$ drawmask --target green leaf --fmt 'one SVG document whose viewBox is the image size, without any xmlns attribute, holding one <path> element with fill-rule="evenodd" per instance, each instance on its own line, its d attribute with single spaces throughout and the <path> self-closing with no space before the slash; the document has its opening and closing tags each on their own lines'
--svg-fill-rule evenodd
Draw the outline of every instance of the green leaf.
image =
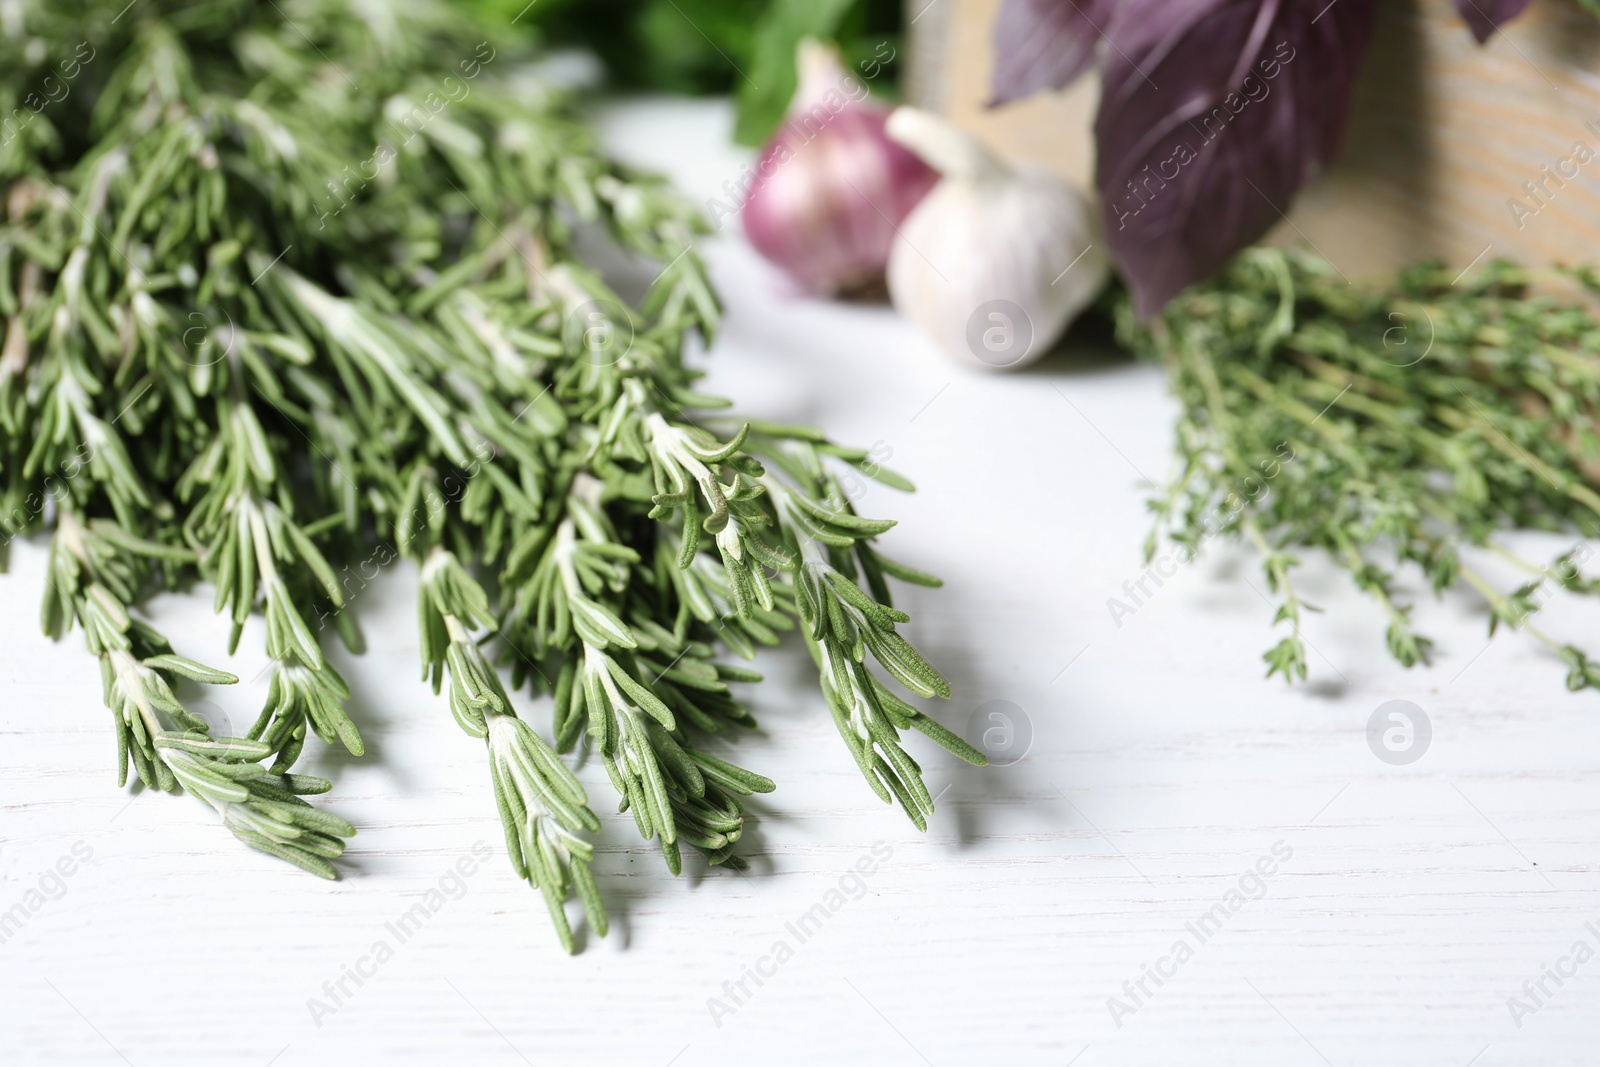
<svg viewBox="0 0 1600 1067">
<path fill-rule="evenodd" d="M 775 130 L 787 110 L 797 86 L 795 62 L 796 49 L 803 38 L 831 39 L 836 36 L 855 0 L 774 0 L 757 26 L 750 67 L 738 88 L 734 138 L 740 144 L 758 146 Z"/>
<path fill-rule="evenodd" d="M 210 668 L 188 658 L 172 653 L 164 653 L 149 657 L 143 660 L 144 665 L 153 669 L 169 671 L 202 683 L 211 684 L 235 684 L 239 681 L 238 677 L 230 673 Z"/>
</svg>

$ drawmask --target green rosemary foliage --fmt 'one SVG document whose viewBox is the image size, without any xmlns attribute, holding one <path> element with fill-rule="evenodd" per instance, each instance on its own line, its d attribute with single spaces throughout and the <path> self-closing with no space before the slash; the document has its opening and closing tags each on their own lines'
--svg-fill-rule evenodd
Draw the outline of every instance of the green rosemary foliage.
<svg viewBox="0 0 1600 1067">
<path fill-rule="evenodd" d="M 748 657 L 799 623 L 822 671 L 822 692 L 871 788 L 923 826 L 933 803 L 899 732 L 913 727 L 973 763 L 983 757 L 889 690 L 891 680 L 920 696 L 948 696 L 949 686 L 899 634 L 886 578 L 938 583 L 877 553 L 876 540 L 893 524 L 856 515 L 832 470 L 850 464 L 904 490 L 910 485 L 812 430 L 722 418 L 728 402 L 696 392 L 685 345 L 714 335 L 720 312 L 693 244 L 701 219 L 658 181 L 605 160 L 569 102 L 529 79 L 454 10 L 426 0 L 377 5 L 349 0 L 91 0 L 69 16 L 47 0 L 19 0 L 0 44 L 0 104 L 27 113 L 0 147 L 0 319 L 0 516 L 9 535 L 55 527 L 44 626 L 56 636 L 78 623 L 101 664 L 123 758 L 147 782 L 200 795 L 246 842 L 327 876 L 352 826 L 299 800 L 328 784 L 289 773 L 310 736 L 362 753 L 345 683 L 326 657 L 324 630 L 359 652 L 351 598 L 388 562 L 404 557 L 420 567 L 421 667 L 467 734 L 486 741 L 488 772 L 514 869 L 542 893 L 564 946 L 575 944 L 564 903 L 576 893 L 597 935 L 607 929 L 587 836 L 600 828 L 584 790 L 556 754 L 591 745 L 642 836 L 655 841 L 676 874 L 685 842 L 717 864 L 737 865 L 747 797 L 775 785 L 704 750 L 755 722 L 731 690 L 761 677 L 720 657 Z M 209 581 L 235 648 L 260 617 L 273 672 L 267 702 L 247 739 L 217 738 L 182 704 L 175 680 L 233 681 L 178 655 L 134 613 L 151 592 Z M 640 305 L 631 308 L 579 259 L 574 235 L 584 226 L 663 266 Z M 554 705 L 553 747 L 513 710 L 500 670 Z"/>
<path fill-rule="evenodd" d="M 1579 547 L 1542 566 L 1512 555 L 1497 539 L 1508 529 L 1534 529 L 1600 535 L 1600 435 L 1600 324 L 1585 306 L 1529 292 L 1535 276 L 1511 263 L 1494 263 L 1468 280 L 1432 264 L 1405 271 L 1385 288 L 1352 287 L 1325 262 L 1297 252 L 1257 249 L 1245 253 L 1219 280 L 1186 293 L 1150 324 L 1139 324 L 1125 303 L 1119 310 L 1119 336 L 1133 349 L 1164 364 L 1183 410 L 1177 427 L 1180 470 L 1164 495 L 1151 503 L 1158 520 L 1146 550 L 1151 557 L 1162 533 L 1191 554 L 1218 535 L 1245 540 L 1260 552 L 1268 586 L 1281 599 L 1274 623 L 1286 623 L 1290 632 L 1264 656 L 1268 672 L 1293 680 L 1307 677 L 1302 615 L 1313 608 L 1297 597 L 1291 580 L 1299 549 L 1324 549 L 1388 613 L 1387 650 L 1406 667 L 1427 661 L 1432 643 L 1413 628 L 1410 605 L 1398 593 L 1398 571 L 1413 563 L 1436 593 L 1463 582 L 1487 603 L 1491 635 L 1502 625 L 1529 633 L 1566 664 L 1568 688 L 1600 687 L 1600 667 L 1579 647 L 1557 641 L 1534 625 L 1533 617 L 1557 588 L 1583 596 L 1600 590 L 1578 567 L 1588 553 Z M 1467 548 L 1486 549 L 1516 564 L 1530 579 L 1515 591 L 1498 589 L 1463 557 Z M 1600 275 L 1581 269 L 1546 277 L 1600 292 Z"/>
<path fill-rule="evenodd" d="M 57 639 L 76 623 L 83 628 L 90 651 L 100 659 L 107 706 L 113 711 L 118 745 L 118 784 L 125 784 L 129 762 L 145 786 L 165 790 L 181 788 L 212 805 L 229 828 L 245 842 L 329 879 L 337 875 L 329 861 L 344 852 L 343 838 L 356 832 L 349 822 L 313 808 L 299 797 L 328 791 L 331 783 L 316 777 L 270 773 L 260 762 L 273 753 L 270 746 L 254 740 L 210 737 L 208 724 L 185 708 L 172 693 L 177 676 L 212 684 L 233 684 L 239 679 L 176 654 L 161 634 L 131 615 L 127 607 L 148 577 L 143 573 L 151 561 L 188 562 L 186 552 L 142 541 L 104 519 L 83 526 L 72 511 L 62 511 L 52 540 L 43 612 L 44 630 Z"/>
</svg>

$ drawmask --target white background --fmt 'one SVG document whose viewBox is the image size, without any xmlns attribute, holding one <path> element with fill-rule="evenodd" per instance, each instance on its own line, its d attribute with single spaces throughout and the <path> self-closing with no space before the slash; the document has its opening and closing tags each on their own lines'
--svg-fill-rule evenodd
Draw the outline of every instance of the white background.
<svg viewBox="0 0 1600 1067">
<path fill-rule="evenodd" d="M 801 300 L 734 235 L 709 246 L 729 314 L 708 384 L 753 414 L 823 424 L 840 440 L 885 446 L 918 494 L 872 488 L 861 510 L 902 520 L 885 549 L 947 579 L 942 591 L 906 590 L 907 634 L 951 679 L 956 695 L 929 710 L 961 733 L 980 704 L 1005 699 L 1021 709 L 1034 737 L 1026 758 L 1011 768 L 968 769 L 912 734 L 940 808 L 925 836 L 870 794 L 833 729 L 802 649 L 764 656 L 769 682 L 752 692 L 762 728 L 734 757 L 780 783 L 755 809 L 750 873 L 710 872 L 695 858 L 677 880 L 636 836 L 596 764 L 579 772 L 604 820 L 597 870 L 614 931 L 572 959 L 559 953 L 540 899 L 507 868 L 482 752 L 418 678 L 411 566 L 396 565 L 355 601 L 371 652 L 334 658 L 357 692 L 351 708 L 370 749 L 360 762 L 308 750 L 309 769 L 337 779 L 328 805 L 360 826 L 342 882 L 325 884 L 236 843 L 197 802 L 115 789 L 112 732 L 80 634 L 56 647 L 37 632 L 43 548 L 19 543 L 0 596 L 0 911 L 13 906 L 76 844 L 93 855 L 0 951 L 0 1063 L 303 1065 L 363 1063 L 872 1064 L 1594 1064 L 1600 963 L 1591 960 L 1518 1026 L 1506 1001 L 1600 925 L 1593 843 L 1600 831 L 1600 696 L 1564 692 L 1559 664 L 1520 634 L 1486 643 L 1483 612 L 1467 597 L 1421 598 L 1420 625 L 1440 642 L 1434 668 L 1402 671 L 1381 648 L 1382 617 L 1326 565 L 1308 560 L 1303 592 L 1328 610 L 1310 621 L 1312 683 L 1292 689 L 1261 677 L 1271 615 L 1255 559 L 1219 544 L 1116 626 L 1105 603 L 1140 572 L 1147 486 L 1168 474 L 1172 413 L 1160 373 L 1080 344 L 1025 373 L 993 377 L 951 366 L 888 310 Z M 614 111 L 606 125 L 620 152 L 667 169 L 701 198 L 739 174 L 723 106 L 644 103 Z M 480 840 L 495 853 L 423 929 L 318 1026 L 307 1003 L 360 958 Z M 834 887 L 875 841 L 893 854 L 842 909 L 732 1013 L 715 1020 L 707 1005 Z M 1273 846 L 1293 854 L 1225 926 L 1118 1025 L 1107 1004 L 1158 959 Z M 1432 722 L 1432 747 L 1409 767 L 1381 763 L 1366 743 L 1366 721 L 1388 699 L 1413 700 Z M 203 596 L 161 599 L 152 614 L 185 653 L 220 663 L 225 633 Z M 242 728 L 265 696 L 262 680 L 215 694 L 216 708 Z M 1552 608 L 1545 625 L 1573 639 L 1595 633 L 1594 612 Z M 257 625 L 231 668 L 248 680 L 264 665 Z M 1526 544 L 1543 558 L 1563 542 L 1541 537 Z"/>
</svg>

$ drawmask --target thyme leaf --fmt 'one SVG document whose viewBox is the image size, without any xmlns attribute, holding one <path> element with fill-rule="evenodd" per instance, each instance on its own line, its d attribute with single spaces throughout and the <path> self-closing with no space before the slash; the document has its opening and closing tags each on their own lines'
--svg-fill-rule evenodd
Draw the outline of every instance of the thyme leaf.
<svg viewBox="0 0 1600 1067">
<path fill-rule="evenodd" d="M 1508 262 L 1493 262 L 1468 280 L 1430 263 L 1406 271 L 1382 287 L 1349 286 L 1328 263 L 1306 254 L 1263 248 L 1247 251 L 1216 281 L 1188 291 L 1149 324 L 1140 324 L 1125 302 L 1118 312 L 1118 335 L 1128 346 L 1165 366 L 1179 405 L 1177 475 L 1166 493 L 1152 503 L 1157 523 L 1145 552 L 1152 558 L 1163 536 L 1191 555 L 1218 536 L 1247 542 L 1259 553 L 1268 588 L 1279 599 L 1275 621 L 1291 629 L 1264 657 L 1268 672 L 1294 682 L 1308 676 L 1302 614 L 1309 609 L 1292 585 L 1300 551 L 1324 550 L 1386 614 L 1385 645 L 1405 667 L 1428 662 L 1433 642 L 1415 630 L 1400 575 L 1417 572 L 1435 593 L 1464 584 L 1488 607 L 1490 635 L 1503 625 L 1537 639 L 1562 661 L 1572 690 L 1600 686 L 1600 669 L 1584 651 L 1543 631 L 1533 616 L 1557 592 L 1592 596 L 1600 584 L 1581 572 L 1588 548 L 1579 544 L 1543 565 L 1517 557 L 1502 544 L 1505 532 L 1520 529 L 1558 531 L 1589 539 L 1600 533 L 1600 324 L 1580 296 L 1600 293 L 1600 275 L 1590 268 L 1536 273 Z M 1474 550 L 1495 554 L 1533 578 L 1515 590 L 1501 589 L 1467 559 Z M 1563 283 L 1571 297 L 1550 296 Z"/>
</svg>

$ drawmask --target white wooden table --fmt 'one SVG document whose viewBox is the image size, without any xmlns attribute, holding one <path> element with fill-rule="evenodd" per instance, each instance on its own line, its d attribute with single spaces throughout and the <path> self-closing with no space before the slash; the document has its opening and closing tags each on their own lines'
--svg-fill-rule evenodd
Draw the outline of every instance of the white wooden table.
<svg viewBox="0 0 1600 1067">
<path fill-rule="evenodd" d="M 1295 689 L 1261 679 L 1270 615 L 1253 558 L 1220 548 L 1170 578 L 1117 626 L 1106 603 L 1141 573 L 1145 480 L 1166 475 L 1172 409 L 1157 371 L 1087 352 L 1008 377 L 952 367 L 888 310 L 801 301 L 734 235 L 709 249 L 729 312 L 708 385 L 767 417 L 822 422 L 840 439 L 893 449 L 890 464 L 919 483 L 914 497 L 873 487 L 862 510 L 901 519 L 887 550 L 948 580 L 944 590 L 907 592 L 911 637 L 951 678 L 956 695 L 935 713 L 959 732 L 986 702 L 1010 701 L 1032 745 L 1011 767 L 968 769 L 912 735 L 941 808 L 926 836 L 872 797 L 838 739 L 799 648 L 765 656 L 759 733 L 738 756 L 780 783 L 757 809 L 749 874 L 707 873 L 697 860 L 675 881 L 622 815 L 606 814 L 597 869 L 615 929 L 574 959 L 559 953 L 539 899 L 506 865 L 481 751 L 417 677 L 412 572 L 396 566 L 357 598 L 371 653 L 336 659 L 358 694 L 352 710 L 370 746 L 360 762 L 316 752 L 310 766 L 337 779 L 331 806 L 360 826 L 343 882 L 324 884 L 235 843 L 195 801 L 117 791 L 110 776 L 114 747 L 95 671 L 78 638 L 55 647 L 36 628 L 43 549 L 19 543 L 0 594 L 0 910 L 24 908 L 0 949 L 0 1062 L 164 1065 L 709 1063 L 1052 1064 L 1595 1064 L 1600 1040 L 1600 872 L 1600 696 L 1564 692 L 1557 664 L 1516 634 L 1486 646 L 1482 615 L 1464 598 L 1418 611 L 1441 651 L 1434 668 L 1402 671 L 1381 650 L 1381 618 L 1326 567 L 1309 567 L 1313 683 Z M 725 146 L 728 112 L 718 105 L 638 103 L 611 112 L 607 129 L 629 156 L 667 168 L 700 197 L 736 177 L 744 158 Z M 1431 746 L 1409 766 L 1382 762 L 1367 745 L 1367 720 L 1390 699 L 1411 700 L 1432 723 Z M 190 653 L 223 659 L 223 631 L 203 601 L 168 598 L 153 613 Z M 260 681 L 217 696 L 215 713 L 248 722 L 265 693 Z M 444 903 L 404 942 L 387 926 L 438 889 Z M 1546 623 L 1575 638 L 1594 631 L 1594 614 L 1558 607 Z M 248 680 L 264 665 L 252 630 L 234 669 Z M 803 942 L 787 927 L 821 903 L 829 918 Z M 601 810 L 612 793 L 598 765 L 580 772 Z"/>
</svg>

